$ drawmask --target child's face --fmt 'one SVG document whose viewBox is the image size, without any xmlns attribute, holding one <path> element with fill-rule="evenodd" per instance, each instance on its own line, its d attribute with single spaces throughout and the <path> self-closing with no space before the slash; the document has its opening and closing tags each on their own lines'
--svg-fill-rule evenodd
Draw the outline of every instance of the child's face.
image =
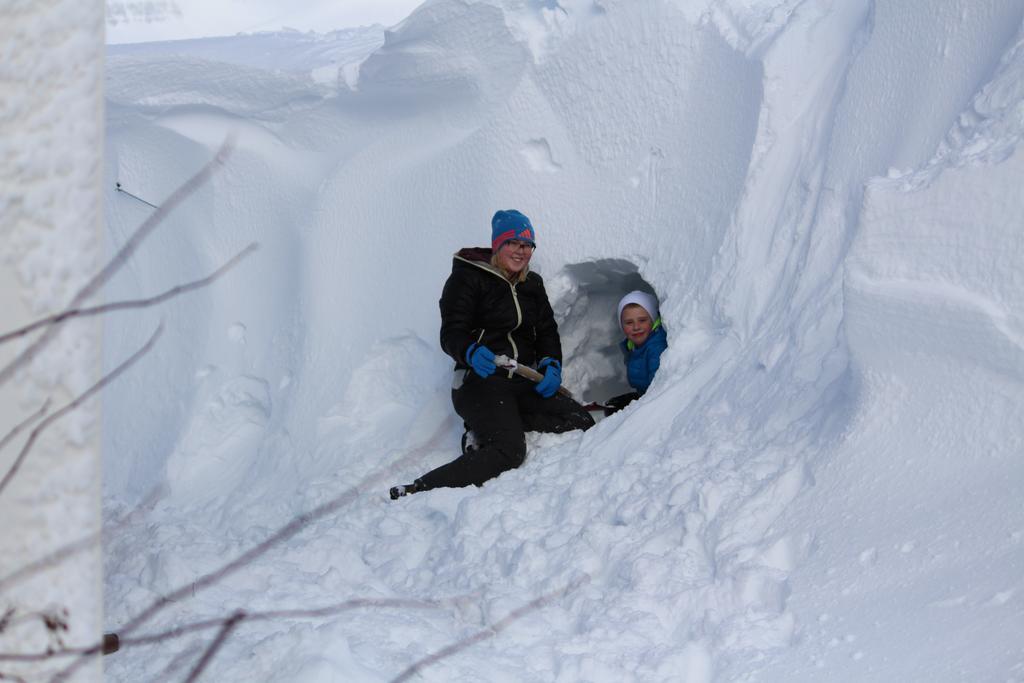
<svg viewBox="0 0 1024 683">
<path fill-rule="evenodd" d="M 630 304 L 623 309 L 621 316 L 621 326 L 628 339 L 633 342 L 636 346 L 642 345 L 650 335 L 653 323 L 652 319 L 646 310 L 641 306 L 637 304 Z"/>
</svg>

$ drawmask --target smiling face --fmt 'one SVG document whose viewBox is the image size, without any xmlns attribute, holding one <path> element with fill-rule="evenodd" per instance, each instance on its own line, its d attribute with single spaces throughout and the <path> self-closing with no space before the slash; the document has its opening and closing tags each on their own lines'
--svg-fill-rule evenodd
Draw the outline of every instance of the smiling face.
<svg viewBox="0 0 1024 683">
<path fill-rule="evenodd" d="M 637 304 L 630 304 L 623 308 L 620 321 L 623 331 L 626 335 L 628 340 L 633 342 L 634 346 L 640 346 L 646 341 L 652 330 L 653 322 L 649 313 L 641 306 Z"/>
<path fill-rule="evenodd" d="M 510 274 L 519 274 L 523 269 L 527 267 L 534 251 L 534 247 L 527 242 L 513 239 L 507 241 L 499 247 L 497 254 L 497 263 L 504 270 Z"/>
</svg>

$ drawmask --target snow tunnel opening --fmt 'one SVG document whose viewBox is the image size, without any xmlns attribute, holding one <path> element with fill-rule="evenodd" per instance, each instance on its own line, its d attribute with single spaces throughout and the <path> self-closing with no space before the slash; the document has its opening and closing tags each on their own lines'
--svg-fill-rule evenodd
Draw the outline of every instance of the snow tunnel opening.
<svg viewBox="0 0 1024 683">
<path fill-rule="evenodd" d="M 554 297 L 553 305 L 559 325 L 568 388 L 583 402 L 595 401 L 602 402 L 609 398 L 632 390 L 627 382 L 625 368 L 619 343 L 625 338 L 617 319 L 617 304 L 623 296 L 633 290 L 639 290 L 657 296 L 655 289 L 642 277 L 636 264 L 624 259 L 599 259 L 591 261 L 565 265 L 559 276 L 559 294 Z"/>
</svg>

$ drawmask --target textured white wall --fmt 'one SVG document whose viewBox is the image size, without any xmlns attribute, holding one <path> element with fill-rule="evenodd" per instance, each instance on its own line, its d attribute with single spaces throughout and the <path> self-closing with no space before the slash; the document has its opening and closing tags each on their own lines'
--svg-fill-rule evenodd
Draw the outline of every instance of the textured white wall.
<svg viewBox="0 0 1024 683">
<path fill-rule="evenodd" d="M 0 333 L 64 307 L 96 268 L 100 237 L 104 4 L 71 0 L 16 0 L 0 6 Z M 39 611 L 67 619 L 68 630 L 59 634 L 65 645 L 93 644 L 101 634 L 101 558 L 98 540 L 51 568 L 19 575 L 19 570 L 60 549 L 97 534 L 100 527 L 99 406 L 96 400 L 53 423 L 42 434 L 0 496 L 0 616 L 15 609 L 6 627 L 0 630 L 0 652 L 37 652 L 60 645 L 53 630 L 45 628 Z M 52 414 L 99 378 L 99 321 L 78 321 L 66 325 L 34 360 L 0 381 L 0 438 L 49 399 Z M 0 674 L 33 680 L 67 664 L 68 660 L 15 666 L 0 661 Z M 27 430 L 0 452 L 0 481 L 9 472 L 28 438 Z M 31 341 L 31 337 L 0 346 L 0 379 L 17 354 Z M 101 664 L 96 658 L 72 680 L 99 680 Z"/>
</svg>

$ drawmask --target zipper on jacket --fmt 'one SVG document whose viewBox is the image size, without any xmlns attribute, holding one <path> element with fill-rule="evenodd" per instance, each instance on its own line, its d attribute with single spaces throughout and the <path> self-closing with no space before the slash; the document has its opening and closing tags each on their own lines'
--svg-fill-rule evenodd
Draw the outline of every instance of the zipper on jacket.
<svg viewBox="0 0 1024 683">
<path fill-rule="evenodd" d="M 513 351 L 513 358 L 518 362 L 518 349 L 512 337 L 512 333 L 520 327 L 522 323 L 522 311 L 518 301 L 516 285 L 510 282 L 509 284 L 512 292 L 513 300 L 516 309 L 517 317 L 517 323 L 506 335 Z M 508 377 L 511 379 L 514 373 L 514 370 L 508 370 Z"/>
<path fill-rule="evenodd" d="M 461 260 L 468 264 L 476 266 L 500 278 L 507 283 L 510 287 L 517 316 L 517 323 L 506 335 L 511 346 L 514 360 L 518 361 L 518 349 L 513 339 L 511 334 L 521 326 L 523 317 L 521 308 L 518 301 L 516 283 L 512 283 L 498 271 L 488 264 L 484 264 L 480 262 L 467 259 L 455 254 L 454 258 Z M 508 379 L 514 377 L 514 370 L 508 370 Z M 482 330 L 478 338 L 478 344 L 483 337 L 485 330 Z"/>
</svg>

